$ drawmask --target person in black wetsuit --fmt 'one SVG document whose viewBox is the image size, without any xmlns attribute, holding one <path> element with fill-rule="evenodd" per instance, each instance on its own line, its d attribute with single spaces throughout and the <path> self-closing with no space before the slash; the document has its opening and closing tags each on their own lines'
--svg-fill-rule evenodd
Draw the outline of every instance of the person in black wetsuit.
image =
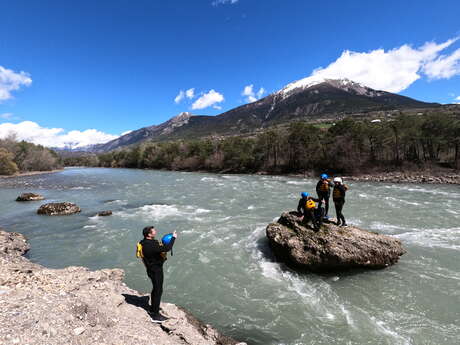
<svg viewBox="0 0 460 345">
<path fill-rule="evenodd" d="M 160 303 L 163 290 L 163 264 L 166 259 L 166 252 L 172 249 L 174 242 L 177 237 L 177 233 L 175 231 L 169 244 L 165 245 L 155 239 L 156 229 L 152 226 L 148 226 L 143 229 L 143 233 L 144 239 L 139 242 L 142 245 L 143 261 L 146 267 L 148 277 L 151 279 L 153 287 L 151 293 L 151 301 L 150 312 L 153 322 L 160 323 L 166 320 L 167 318 L 160 314 Z"/>
<path fill-rule="evenodd" d="M 324 200 L 325 206 L 325 213 L 324 218 L 328 219 L 329 203 L 330 195 L 331 191 L 334 186 L 334 185 L 329 179 L 327 174 L 322 174 L 316 186 L 316 191 L 318 196 L 319 202 L 319 206 L 317 207 L 321 207 L 322 203 L 323 199 Z"/>
<path fill-rule="evenodd" d="M 320 200 L 312 197 L 306 192 L 301 192 L 301 198 L 298 203 L 297 212 L 302 216 L 302 221 L 306 226 L 310 220 L 313 225 L 315 231 L 318 231 L 322 220 L 322 216 L 316 214 L 317 210 L 316 205 Z"/>
<path fill-rule="evenodd" d="M 333 201 L 335 206 L 337 218 L 337 225 L 341 226 L 346 227 L 347 225 L 345 218 L 342 212 L 343 207 L 345 202 L 345 196 L 347 189 L 348 191 L 348 186 L 345 185 L 340 177 L 336 177 L 333 181 L 334 182 L 333 197 Z"/>
</svg>

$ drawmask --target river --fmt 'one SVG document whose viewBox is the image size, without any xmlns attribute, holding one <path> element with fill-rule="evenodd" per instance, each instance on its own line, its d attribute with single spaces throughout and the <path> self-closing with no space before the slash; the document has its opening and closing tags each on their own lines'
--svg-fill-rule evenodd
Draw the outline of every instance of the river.
<svg viewBox="0 0 460 345">
<path fill-rule="evenodd" d="M 59 268 L 71 265 L 86 266 L 92 269 L 120 267 L 126 271 L 126 284 L 142 292 L 149 292 L 151 287 L 143 266 L 135 257 L 135 244 L 141 237 L 141 229 L 147 225 L 155 225 L 160 235 L 177 230 L 179 234 L 174 250 L 165 265 L 165 279 L 163 300 L 183 306 L 203 321 L 210 323 L 225 334 L 252 344 L 348 344 L 415 344 L 458 344 L 460 334 L 460 187 L 451 185 L 386 184 L 351 182 L 344 211 L 348 223 L 373 231 L 399 237 L 407 251 L 396 265 L 383 270 L 369 271 L 354 271 L 336 274 L 298 274 L 274 261 L 265 238 L 265 227 L 284 211 L 296 208 L 301 191 L 314 192 L 316 180 L 274 176 L 230 175 L 121 169 L 83 168 L 69 168 L 59 173 L 0 179 L 0 227 L 27 235 L 32 246 L 28 255 L 31 260 L 49 267 Z M 46 202 L 71 201 L 83 208 L 80 214 L 62 217 L 38 216 L 35 211 L 42 202 L 18 203 L 14 199 L 22 192 L 36 192 L 46 196 Z M 111 217 L 99 217 L 94 214 L 107 209 L 114 210 Z"/>
</svg>

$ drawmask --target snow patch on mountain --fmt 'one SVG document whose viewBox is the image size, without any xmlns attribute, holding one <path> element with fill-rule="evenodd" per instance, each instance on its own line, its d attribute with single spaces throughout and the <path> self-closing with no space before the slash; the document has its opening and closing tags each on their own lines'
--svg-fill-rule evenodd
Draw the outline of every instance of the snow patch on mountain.
<svg viewBox="0 0 460 345">
<path fill-rule="evenodd" d="M 370 97 L 375 97 L 383 95 L 385 93 L 382 91 L 378 91 L 370 88 L 360 83 L 355 82 L 346 78 L 340 79 L 330 79 L 322 77 L 316 76 L 311 76 L 291 83 L 278 92 L 279 95 L 280 93 L 284 99 L 296 91 L 301 91 L 323 83 L 326 83 L 332 86 L 354 94 L 363 95 Z"/>
</svg>

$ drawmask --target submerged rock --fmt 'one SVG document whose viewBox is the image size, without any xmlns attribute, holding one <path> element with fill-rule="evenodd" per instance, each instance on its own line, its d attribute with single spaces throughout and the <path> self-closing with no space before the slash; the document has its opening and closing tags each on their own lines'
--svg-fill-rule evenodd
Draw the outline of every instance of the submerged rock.
<svg viewBox="0 0 460 345">
<path fill-rule="evenodd" d="M 22 194 L 16 198 L 16 201 L 33 201 L 44 200 L 44 197 L 41 195 L 33 193 L 24 193 Z"/>
<path fill-rule="evenodd" d="M 316 272 L 338 271 L 356 268 L 362 268 L 377 269 L 384 268 L 396 263 L 405 252 L 399 239 L 384 235 L 373 233 L 353 226 L 339 227 L 331 223 L 323 224 L 320 231 L 315 232 L 299 222 L 296 212 L 284 212 L 277 222 L 269 224 L 266 229 L 266 236 L 275 255 L 278 259 L 288 265 L 298 269 Z"/>
<path fill-rule="evenodd" d="M 97 213 L 97 216 L 108 216 L 112 215 L 112 211 L 110 210 L 104 210 L 106 211 L 101 211 Z"/>
<path fill-rule="evenodd" d="M 38 214 L 53 216 L 56 215 L 68 215 L 81 212 L 81 210 L 76 204 L 68 202 L 63 202 L 61 203 L 50 203 L 42 205 L 40 207 L 37 211 Z"/>
<path fill-rule="evenodd" d="M 223 335 L 211 326 L 200 322 L 188 312 L 172 303 L 161 303 L 162 313 L 170 318 L 161 325 L 153 324 L 147 311 L 148 307 L 149 297 L 127 287 L 123 281 L 124 271 L 120 269 L 106 269 L 91 271 L 83 267 L 69 267 L 61 269 L 50 269 L 31 262 L 22 255 L 29 248 L 24 236 L 18 233 L 8 233 L 0 229 L 0 302 L 1 306 L 0 321 L 0 339 L 5 340 L 5 344 L 53 345 L 70 344 L 97 344 L 152 345 L 230 345 L 243 344 Z"/>
</svg>

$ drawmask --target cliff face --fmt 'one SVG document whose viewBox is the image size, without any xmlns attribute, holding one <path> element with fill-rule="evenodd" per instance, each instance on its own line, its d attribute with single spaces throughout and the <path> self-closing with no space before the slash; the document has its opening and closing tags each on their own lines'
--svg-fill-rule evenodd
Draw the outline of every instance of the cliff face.
<svg viewBox="0 0 460 345">
<path fill-rule="evenodd" d="M 323 224 L 320 231 L 315 232 L 301 224 L 295 212 L 284 212 L 278 221 L 267 226 L 266 232 L 271 248 L 278 259 L 295 268 L 303 270 L 317 272 L 338 271 L 356 268 L 378 269 L 387 267 L 396 263 L 405 252 L 399 239 L 374 233 L 351 226 L 345 228 L 339 227 L 331 223 Z"/>
<path fill-rule="evenodd" d="M 83 267 L 69 267 L 62 269 L 49 269 L 31 262 L 23 256 L 30 249 L 22 234 L 6 232 L 0 229 L 0 303 L 1 307 L 0 320 L 0 338 L 2 344 L 45 344 L 49 345 L 76 344 L 122 344 L 127 345 L 158 344 L 226 344 L 237 344 L 238 342 L 222 335 L 209 325 L 205 325 L 181 308 L 169 303 L 161 303 L 162 312 L 170 319 L 160 325 L 152 323 L 145 309 L 148 303 L 148 296 L 144 296 L 126 286 L 123 282 L 124 272 L 120 269 L 107 269 L 91 271 Z"/>
</svg>

